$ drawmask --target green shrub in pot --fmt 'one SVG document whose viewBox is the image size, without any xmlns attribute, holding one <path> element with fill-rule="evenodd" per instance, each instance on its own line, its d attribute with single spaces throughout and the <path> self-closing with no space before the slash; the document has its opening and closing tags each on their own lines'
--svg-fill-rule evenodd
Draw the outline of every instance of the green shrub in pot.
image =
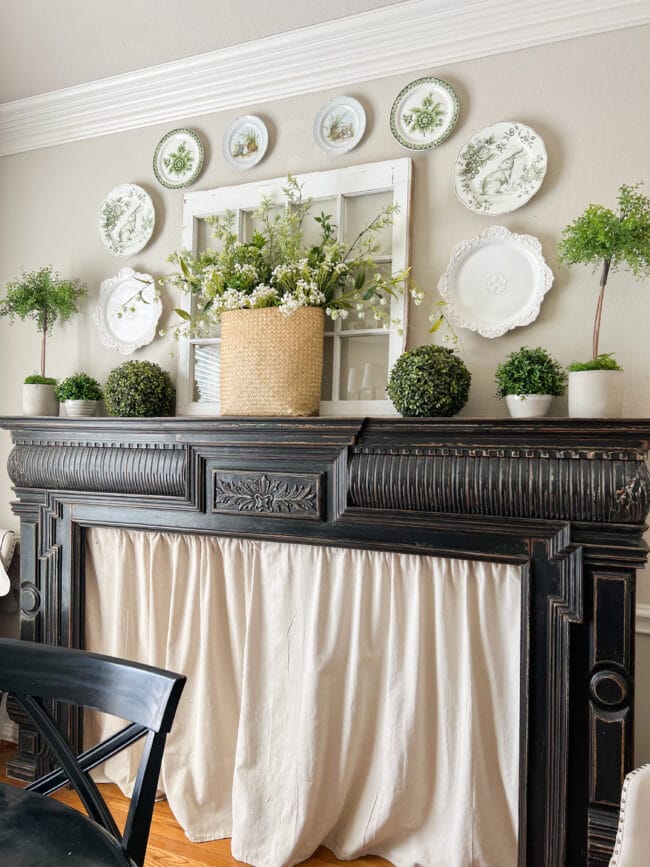
<svg viewBox="0 0 650 867">
<path fill-rule="evenodd" d="M 105 404 L 109 415 L 124 417 L 159 417 L 173 415 L 175 410 L 175 387 L 168 372 L 154 362 L 129 360 L 111 371 L 107 379 L 104 389 Z"/>
<path fill-rule="evenodd" d="M 460 411 L 467 401 L 471 382 L 471 374 L 456 352 L 446 347 L 431 345 L 423 345 L 407 351 L 398 358 L 390 373 L 387 391 L 394 406 L 402 416 L 421 417 L 451 416 Z"/>
<path fill-rule="evenodd" d="M 566 387 L 567 375 L 561 365 L 545 349 L 538 347 L 532 349 L 524 346 L 508 355 L 505 361 L 498 366 L 495 375 L 498 397 L 505 397 L 511 415 L 515 417 L 539 417 L 545 415 L 553 397 L 562 395 Z"/>
<path fill-rule="evenodd" d="M 81 372 L 64 379 L 58 385 L 56 389 L 57 396 L 60 401 L 77 400 L 90 400 L 97 401 L 103 399 L 103 391 L 98 381 L 85 373 Z"/>
</svg>

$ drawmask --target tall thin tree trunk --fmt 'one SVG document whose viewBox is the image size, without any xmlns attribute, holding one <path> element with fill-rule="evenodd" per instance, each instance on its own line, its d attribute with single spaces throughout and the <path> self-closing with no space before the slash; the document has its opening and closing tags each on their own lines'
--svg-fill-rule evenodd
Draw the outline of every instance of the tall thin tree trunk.
<svg viewBox="0 0 650 867">
<path fill-rule="evenodd" d="M 592 348 L 592 355 L 594 359 L 598 357 L 599 336 L 604 296 L 611 260 L 605 259 L 603 263 L 603 267 L 601 275 L 599 293 L 597 302 L 594 326 Z"/>
<path fill-rule="evenodd" d="M 42 332 L 41 355 L 41 376 L 45 377 L 46 346 L 47 326 L 46 321 L 43 326 Z"/>
</svg>

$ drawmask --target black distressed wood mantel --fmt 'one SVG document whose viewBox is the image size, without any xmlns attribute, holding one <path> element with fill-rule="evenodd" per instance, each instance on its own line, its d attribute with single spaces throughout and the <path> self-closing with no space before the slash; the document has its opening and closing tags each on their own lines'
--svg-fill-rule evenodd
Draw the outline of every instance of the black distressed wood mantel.
<svg viewBox="0 0 650 867">
<path fill-rule="evenodd" d="M 622 777 L 632 767 L 635 575 L 647 560 L 643 534 L 650 496 L 650 479 L 645 461 L 650 439 L 650 420 L 497 420 L 168 418 L 164 419 L 58 419 L 3 418 L 0 426 L 11 431 L 13 443 L 7 466 L 17 496 L 12 508 L 21 519 L 21 637 L 64 646 L 84 646 L 84 529 L 107 526 L 234 536 L 517 563 L 522 569 L 519 865 L 528 867 L 607 864 L 613 847 Z M 32 730 L 21 719 L 19 753 L 10 770 L 27 780 L 49 761 Z M 58 708 L 59 720 L 73 736 L 80 737 L 80 719 Z"/>
</svg>

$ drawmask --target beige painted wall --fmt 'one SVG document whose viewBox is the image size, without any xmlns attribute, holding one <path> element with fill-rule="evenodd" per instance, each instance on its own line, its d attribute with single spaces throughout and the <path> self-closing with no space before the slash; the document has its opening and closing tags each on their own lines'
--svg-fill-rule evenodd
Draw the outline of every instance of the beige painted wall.
<svg viewBox="0 0 650 867">
<path fill-rule="evenodd" d="M 563 362 L 589 355 L 596 282 L 587 270 L 568 271 L 557 265 L 555 251 L 561 228 L 590 202 L 613 203 L 621 182 L 649 181 L 648 148 L 650 121 L 645 105 L 650 79 L 647 61 L 650 27 L 625 30 L 423 71 L 449 79 L 459 95 L 462 114 L 451 138 L 430 153 L 414 154 L 413 275 L 423 286 L 434 289 L 454 244 L 496 223 L 539 237 L 556 279 L 536 323 L 492 341 L 463 331 L 464 357 L 473 374 L 472 392 L 464 416 L 506 416 L 505 406 L 494 398 L 493 369 L 506 354 L 524 344 L 549 348 Z M 169 124 L 0 159 L 0 286 L 25 269 L 51 263 L 68 276 L 78 276 L 90 286 L 91 307 L 101 281 L 124 265 L 107 254 L 97 238 L 97 207 L 111 188 L 125 180 L 141 184 L 153 195 L 158 221 L 151 245 L 126 264 L 159 275 L 166 272 L 166 255 L 180 244 L 182 192 L 164 190 L 155 182 L 151 166 L 152 150 Z M 243 176 L 229 169 L 219 156 L 222 133 L 237 111 L 188 120 L 208 144 L 207 165 L 195 189 L 390 158 L 406 154 L 391 138 L 388 123 L 390 105 L 401 86 L 417 76 L 410 74 L 346 89 L 363 102 L 368 114 L 368 131 L 362 144 L 350 154 L 338 159 L 321 154 L 311 138 L 312 119 L 323 101 L 335 93 L 320 93 L 249 108 L 267 121 L 272 132 L 269 154 L 261 164 Z M 541 192 L 528 204 L 511 215 L 496 219 L 475 216 L 456 200 L 449 178 L 461 144 L 483 125 L 502 120 L 517 120 L 532 125 L 545 139 L 550 165 Z M 624 414 L 650 417 L 650 349 L 646 338 L 650 312 L 650 291 L 623 274 L 612 276 L 605 308 L 601 343 L 603 351 L 615 351 L 626 372 Z M 57 329 L 51 341 L 48 374 L 63 378 L 81 367 L 101 380 L 123 358 L 101 346 L 88 312 L 66 327 Z M 0 320 L 0 415 L 19 414 L 22 376 L 38 367 L 38 339 L 29 326 Z M 133 356 L 154 360 L 173 370 L 175 364 L 163 339 Z M 11 495 L 7 476 L 0 480 L 0 526 L 17 527 L 9 505 Z M 413 309 L 410 346 L 429 341 L 426 321 L 418 308 Z M 9 450 L 9 435 L 0 433 L 0 467 L 5 465 Z M 646 574 L 640 580 L 639 599 L 650 602 L 650 583 Z M 559 399 L 552 412 L 566 415 L 566 401 Z M 644 757 L 650 759 L 650 738 L 646 735 Z M 649 733 L 648 716 L 638 729 Z"/>
</svg>

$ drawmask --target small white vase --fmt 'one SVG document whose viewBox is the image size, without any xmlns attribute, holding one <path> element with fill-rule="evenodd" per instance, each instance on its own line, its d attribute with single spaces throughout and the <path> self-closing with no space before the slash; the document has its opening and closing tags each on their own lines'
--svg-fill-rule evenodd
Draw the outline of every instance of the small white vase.
<svg viewBox="0 0 650 867">
<path fill-rule="evenodd" d="M 536 394 L 528 394 L 526 395 L 506 395 L 506 401 L 511 417 L 516 418 L 532 418 L 543 417 L 548 410 L 552 400 L 552 395 Z"/>
<path fill-rule="evenodd" d="M 22 399 L 22 403 L 23 415 L 32 417 L 41 416 L 59 416 L 59 402 L 56 396 L 55 389 L 55 385 L 41 384 L 28 384 L 23 384 Z"/>
<path fill-rule="evenodd" d="M 97 400 L 66 400 L 64 404 L 68 417 L 91 417 L 95 415 L 97 404 Z"/>
<path fill-rule="evenodd" d="M 623 388 L 623 370 L 592 370 L 590 371 L 575 371 L 569 372 L 569 416 L 576 418 L 616 418 L 622 416 Z"/>
</svg>

